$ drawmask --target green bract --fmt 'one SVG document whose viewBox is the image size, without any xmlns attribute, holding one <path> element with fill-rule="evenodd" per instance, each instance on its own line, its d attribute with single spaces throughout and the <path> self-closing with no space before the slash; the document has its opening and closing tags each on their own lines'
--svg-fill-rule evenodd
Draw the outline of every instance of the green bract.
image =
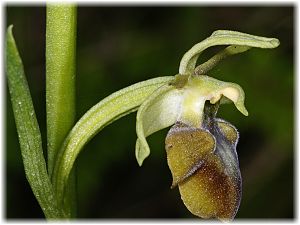
<svg viewBox="0 0 300 225">
<path fill-rule="evenodd" d="M 132 112 L 136 111 L 139 106 L 153 91 L 172 80 L 174 77 L 158 77 L 160 78 L 155 78 L 135 84 L 126 88 L 120 90 L 112 94 L 101 101 L 85 113 L 72 129 L 66 138 L 58 154 L 58 157 L 54 169 L 52 178 L 54 187 L 59 199 L 63 199 L 65 188 L 67 184 L 71 170 L 77 157 L 84 145 L 102 129 L 106 126 L 118 119 Z"/>
</svg>

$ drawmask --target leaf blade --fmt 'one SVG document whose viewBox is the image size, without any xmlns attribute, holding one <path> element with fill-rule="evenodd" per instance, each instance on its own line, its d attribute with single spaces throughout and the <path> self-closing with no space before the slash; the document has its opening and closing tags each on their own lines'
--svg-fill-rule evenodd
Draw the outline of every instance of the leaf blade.
<svg viewBox="0 0 300 225">
<path fill-rule="evenodd" d="M 31 98 L 29 89 L 24 72 L 22 61 L 19 55 L 15 41 L 12 32 L 12 26 L 8 27 L 6 39 L 6 71 L 11 99 L 19 140 L 21 151 L 26 177 L 34 194 L 38 201 L 44 213 L 47 218 L 61 218 L 63 215 L 58 206 L 51 182 L 47 173 L 46 163 L 43 154 L 41 136 L 33 105 Z"/>
</svg>

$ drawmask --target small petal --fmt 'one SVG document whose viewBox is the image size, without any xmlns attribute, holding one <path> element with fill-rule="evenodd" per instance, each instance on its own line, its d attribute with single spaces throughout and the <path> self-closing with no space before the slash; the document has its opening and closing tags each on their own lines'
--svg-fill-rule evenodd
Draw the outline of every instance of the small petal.
<svg viewBox="0 0 300 225">
<path fill-rule="evenodd" d="M 138 138 L 136 144 L 136 157 L 139 165 L 142 165 L 144 159 L 150 154 L 150 150 L 145 138 L 155 132 L 170 126 L 174 124 L 178 118 L 182 101 L 182 97 L 181 90 L 175 88 L 171 85 L 164 85 L 152 94 L 140 107 L 137 114 L 137 122 L 136 129 Z"/>
<path fill-rule="evenodd" d="M 221 91 L 221 94 L 229 99 L 233 101 L 233 102 L 237 108 L 243 115 L 248 116 L 248 112 L 244 105 L 244 103 L 245 95 L 243 90 L 239 85 L 232 83 L 227 83 L 226 87 Z"/>
<path fill-rule="evenodd" d="M 202 129 L 196 128 L 191 127 L 182 123 L 176 123 L 169 131 L 165 141 L 167 156 L 168 164 L 172 174 L 173 180 L 172 187 L 174 187 L 180 182 L 190 176 L 202 165 L 203 161 L 208 154 L 213 152 L 215 147 L 215 140 L 213 136 L 207 131 Z"/>
</svg>

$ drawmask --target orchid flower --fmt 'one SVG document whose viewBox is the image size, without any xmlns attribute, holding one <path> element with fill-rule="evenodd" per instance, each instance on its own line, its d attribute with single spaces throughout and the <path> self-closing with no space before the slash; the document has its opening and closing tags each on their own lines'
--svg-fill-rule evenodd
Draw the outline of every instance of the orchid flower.
<svg viewBox="0 0 300 225">
<path fill-rule="evenodd" d="M 232 220 L 236 215 L 241 199 L 241 177 L 236 149 L 239 135 L 235 127 L 222 119 L 216 117 L 219 105 L 232 102 L 243 115 L 247 117 L 248 113 L 244 105 L 245 95 L 243 89 L 237 84 L 229 82 L 220 81 L 207 75 L 208 71 L 220 61 L 228 56 L 246 51 L 252 47 L 265 48 L 276 48 L 279 44 L 278 39 L 261 37 L 234 31 L 218 30 L 209 37 L 192 47 L 182 58 L 179 68 L 179 73 L 174 76 L 158 77 L 129 86 L 110 95 L 91 108 L 76 124 L 66 138 L 58 154 L 52 177 L 54 190 L 61 202 L 66 195 L 65 191 L 72 168 L 77 156 L 87 142 L 106 126 L 127 114 L 138 110 L 137 115 L 136 131 L 138 137 L 136 143 L 136 158 L 139 165 L 149 156 L 150 152 L 146 137 L 162 129 L 172 126 L 167 135 L 165 142 L 167 161 L 173 177 L 172 188 L 178 187 L 183 201 L 189 211 L 199 217 L 206 218 L 217 218 L 223 221 Z M 197 60 L 202 51 L 215 45 L 229 45 L 206 62 L 196 67 Z"/>
<path fill-rule="evenodd" d="M 220 81 L 204 75 L 196 76 L 179 75 L 169 84 L 164 85 L 153 93 L 140 107 L 137 114 L 137 131 L 138 139 L 136 145 L 136 157 L 140 165 L 149 154 L 150 150 L 145 137 L 164 128 L 173 125 L 165 139 L 168 164 L 172 173 L 173 179 L 172 187 L 179 186 L 182 200 L 188 209 L 194 214 L 202 218 L 216 217 L 220 219 L 232 219 L 235 215 L 241 199 L 241 178 L 236 150 L 238 138 L 238 133 L 235 127 L 222 119 L 215 118 L 217 110 L 217 106 L 222 99 L 231 100 L 242 114 L 247 116 L 248 112 L 244 106 L 244 93 L 242 89 L 239 85 Z"/>
<path fill-rule="evenodd" d="M 229 31 L 218 31 L 213 33 L 211 37 L 193 47 L 183 58 L 179 70 L 180 74 L 176 75 L 172 81 L 160 87 L 143 102 L 138 111 L 136 129 L 138 138 L 136 144 L 136 157 L 140 166 L 151 151 L 146 141 L 146 137 L 159 130 L 172 126 L 167 135 L 165 143 L 168 165 L 173 176 L 172 188 L 178 186 L 183 202 L 190 211 L 197 216 L 204 218 L 214 217 L 225 221 L 233 219 L 239 207 L 241 199 L 241 177 L 236 149 L 239 136 L 237 129 L 229 123 L 216 117 L 217 110 L 220 104 L 232 102 L 243 115 L 249 116 L 244 104 L 245 97 L 243 89 L 238 85 L 234 83 L 220 81 L 211 77 L 204 75 L 216 62 L 228 55 L 242 52 L 247 50 L 251 47 L 269 48 L 278 46 L 278 40 L 265 38 Z M 232 43 L 236 45 L 227 48 L 196 69 L 194 65 L 204 42 L 210 42 L 214 37 L 223 41 L 222 37 L 231 37 L 230 41 L 235 40 L 232 35 L 237 35 L 242 41 L 247 40 L 247 44 Z M 195 71 L 201 71 L 203 74 L 196 74 Z"/>
</svg>

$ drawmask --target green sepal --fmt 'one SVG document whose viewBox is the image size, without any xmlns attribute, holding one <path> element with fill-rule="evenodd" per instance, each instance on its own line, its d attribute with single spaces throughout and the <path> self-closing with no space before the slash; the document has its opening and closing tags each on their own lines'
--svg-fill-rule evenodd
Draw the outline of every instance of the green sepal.
<svg viewBox="0 0 300 225">
<path fill-rule="evenodd" d="M 201 53 L 206 49 L 213 46 L 224 45 L 232 45 L 248 47 L 267 48 L 276 48 L 280 43 L 278 39 L 274 38 L 269 38 L 258 36 L 248 34 L 240 32 L 225 30 L 218 30 L 214 32 L 213 31 L 212 35 L 201 42 L 193 46 L 189 51 L 185 53 L 181 60 L 179 69 L 179 73 L 183 75 L 186 74 L 193 74 L 196 64 L 198 58 Z M 242 52 L 247 49 L 238 49 L 236 53 L 235 50 L 231 49 L 232 53 L 236 54 L 237 53 Z"/>
<path fill-rule="evenodd" d="M 150 135 L 175 123 L 180 113 L 181 101 L 182 97 L 181 90 L 177 89 L 172 85 L 167 84 L 163 86 L 146 99 L 139 109 L 137 115 L 136 126 L 136 130 L 138 138 L 136 142 L 135 154 L 139 165 L 141 166 L 145 158 L 149 156 L 150 152 L 150 149 L 146 140 L 146 137 Z"/>
</svg>

